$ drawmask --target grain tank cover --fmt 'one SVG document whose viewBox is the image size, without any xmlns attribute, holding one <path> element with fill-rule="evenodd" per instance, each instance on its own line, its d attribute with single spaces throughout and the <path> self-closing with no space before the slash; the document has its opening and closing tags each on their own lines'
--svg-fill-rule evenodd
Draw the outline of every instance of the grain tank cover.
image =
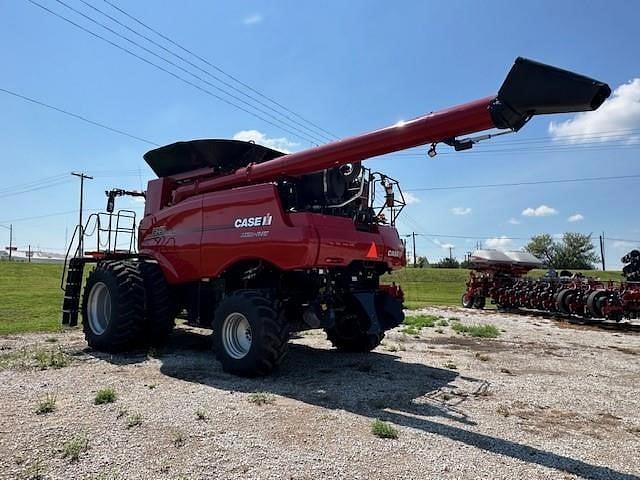
<svg viewBox="0 0 640 480">
<path fill-rule="evenodd" d="M 147 152 L 144 156 L 145 161 L 158 177 L 165 177 L 185 173 L 190 171 L 208 167 L 214 169 L 214 173 L 230 173 L 241 167 L 245 167 L 251 163 L 261 163 L 284 155 L 286 154 L 254 143 L 235 140 L 213 139 L 201 139 L 174 143 Z"/>
</svg>

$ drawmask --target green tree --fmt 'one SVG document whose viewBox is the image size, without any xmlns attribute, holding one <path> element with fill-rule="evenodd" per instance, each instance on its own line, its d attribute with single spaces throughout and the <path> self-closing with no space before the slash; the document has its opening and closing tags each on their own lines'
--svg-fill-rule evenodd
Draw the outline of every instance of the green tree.
<svg viewBox="0 0 640 480">
<path fill-rule="evenodd" d="M 600 258 L 595 252 L 595 248 L 592 242 L 591 235 L 586 235 L 578 233 L 566 232 L 560 241 L 555 241 L 549 234 L 545 234 L 534 236 L 524 249 L 544 262 L 547 266 L 557 269 L 593 269 L 595 263 L 599 262 Z"/>
<path fill-rule="evenodd" d="M 600 262 L 600 257 L 596 254 L 594 246 L 590 235 L 568 232 L 563 235 L 562 241 L 557 245 L 552 267 L 556 268 L 577 269 L 593 269 L 595 263 Z"/>
<path fill-rule="evenodd" d="M 417 267 L 420 268 L 427 268 L 429 267 L 429 263 L 427 257 L 423 256 L 418 256 L 417 259 Z"/>
<path fill-rule="evenodd" d="M 525 250 L 544 262 L 544 263 L 550 267 L 556 253 L 556 244 L 550 234 L 541 234 L 533 237 L 529 243 L 525 246 Z"/>
<path fill-rule="evenodd" d="M 437 268 L 459 268 L 460 266 L 459 262 L 455 259 L 446 257 L 448 258 L 446 258 L 441 259 L 435 266 Z"/>
</svg>

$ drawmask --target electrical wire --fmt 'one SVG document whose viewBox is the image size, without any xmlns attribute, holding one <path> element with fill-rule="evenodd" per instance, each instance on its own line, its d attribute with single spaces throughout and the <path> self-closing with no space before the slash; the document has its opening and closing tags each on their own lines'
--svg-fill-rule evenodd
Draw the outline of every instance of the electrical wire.
<svg viewBox="0 0 640 480">
<path fill-rule="evenodd" d="M 552 180 L 526 181 L 506 183 L 466 185 L 434 187 L 423 187 L 407 189 L 403 189 L 403 191 L 411 192 L 420 191 L 458 190 L 463 189 L 495 188 L 502 187 L 526 186 L 552 184 L 554 184 L 600 181 L 623 180 L 640 178 L 640 174 L 633 174 L 631 175 L 607 176 L 564 179 Z"/>
<path fill-rule="evenodd" d="M 161 146 L 154 142 L 122 130 L 95 121 L 83 116 L 30 97 L 18 93 L 4 88 L 0 88 L 0 92 L 2 92 L 32 103 L 58 112 L 96 126 L 110 131 L 139 141 L 154 146 Z"/>
<path fill-rule="evenodd" d="M 159 43 L 146 35 L 129 26 L 85 0 L 79 0 L 85 5 L 141 38 L 177 58 L 236 92 L 263 106 L 293 123 L 309 131 L 314 135 L 319 135 L 322 139 L 332 141 L 334 137 L 326 135 L 311 128 L 286 114 L 284 114 L 267 103 L 246 92 L 200 66 L 181 55 Z"/>
<path fill-rule="evenodd" d="M 201 91 L 206 94 L 255 117 L 300 139 L 304 140 L 313 144 L 314 141 L 267 119 L 221 96 L 216 94 L 205 88 L 156 63 L 109 39 L 79 24 L 65 16 L 54 11 L 34 0 L 25 0 L 56 17 L 72 25 L 88 34 L 109 44 L 123 51 L 137 59 L 152 66 L 157 69 L 162 71 L 184 83 L 193 87 Z M 173 64 L 170 60 L 166 62 Z"/>
<path fill-rule="evenodd" d="M 231 80 L 236 82 L 262 98 L 267 100 L 287 112 L 297 117 L 333 138 L 338 138 L 338 136 L 288 108 L 272 98 L 262 93 L 224 70 L 206 59 L 190 50 L 142 21 L 115 4 L 108 0 L 102 0 L 107 4 L 127 17 L 186 53 L 190 54 L 195 58 L 207 65 Z"/>
</svg>

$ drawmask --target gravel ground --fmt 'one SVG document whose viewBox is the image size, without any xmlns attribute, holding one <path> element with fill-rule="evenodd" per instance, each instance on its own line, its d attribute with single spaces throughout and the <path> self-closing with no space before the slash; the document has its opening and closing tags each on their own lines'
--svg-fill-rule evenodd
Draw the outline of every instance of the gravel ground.
<svg viewBox="0 0 640 480">
<path fill-rule="evenodd" d="M 394 330 L 372 354 L 343 354 L 332 351 L 322 331 L 312 331 L 292 340 L 289 355 L 277 373 L 265 379 L 243 379 L 224 374 L 208 347 L 208 332 L 184 326 L 178 328 L 169 345 L 161 350 L 114 356 L 88 351 L 80 331 L 0 337 L 0 478 L 92 479 L 327 478 L 364 479 L 386 478 L 490 479 L 539 478 L 640 479 L 640 429 L 638 383 L 640 376 L 640 334 L 575 326 L 542 318 L 463 310 L 430 308 L 419 312 L 457 318 L 464 324 L 492 323 L 503 331 L 498 339 L 474 338 L 456 333 L 448 326 L 425 328 L 418 337 Z M 398 429 L 398 439 L 379 439 L 371 433 L 372 422 L 378 418 L 391 423 Z M 97 390 L 111 386 L 118 396 L 114 403 L 94 405 Z M 36 407 L 47 395 L 56 397 L 54 412 L 35 414 Z M 69 355 L 69 366 L 40 369 L 53 361 L 64 366 L 67 356 L 46 354 L 61 349 Z M 77 461 L 68 455 L 79 445 Z"/>
</svg>

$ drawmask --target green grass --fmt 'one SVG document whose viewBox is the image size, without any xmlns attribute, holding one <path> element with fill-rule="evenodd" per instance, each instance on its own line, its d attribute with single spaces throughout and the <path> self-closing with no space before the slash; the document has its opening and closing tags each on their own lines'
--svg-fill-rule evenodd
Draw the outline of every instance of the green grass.
<svg viewBox="0 0 640 480">
<path fill-rule="evenodd" d="M 410 335 L 418 335 L 423 328 L 430 328 L 434 327 L 438 321 L 442 319 L 442 317 L 431 315 L 419 315 L 417 316 L 406 316 L 403 322 L 404 327 L 400 332 Z"/>
<path fill-rule="evenodd" d="M 372 433 L 376 436 L 380 438 L 398 439 L 398 430 L 394 426 L 389 423 L 376 419 L 372 425 Z"/>
<path fill-rule="evenodd" d="M 55 411 L 56 407 L 57 396 L 54 394 L 48 394 L 41 400 L 40 400 L 35 410 L 36 414 L 40 415 L 48 413 Z"/>
<path fill-rule="evenodd" d="M 117 397 L 114 388 L 107 387 L 99 390 L 96 394 L 94 401 L 94 404 L 99 405 L 116 402 L 115 401 Z"/>
<path fill-rule="evenodd" d="M 86 435 L 82 434 L 76 436 L 70 440 L 64 443 L 62 450 L 63 458 L 68 458 L 70 462 L 76 462 L 79 460 L 80 454 L 87 451 L 89 447 L 89 443 L 88 439 Z"/>
<path fill-rule="evenodd" d="M 61 305 L 63 294 L 60 285 L 61 265 L 51 264 L 32 264 L 17 262 L 0 262 L 0 334 L 16 333 L 32 331 L 55 331 L 60 330 Z"/>
<path fill-rule="evenodd" d="M 248 401 L 257 405 L 271 404 L 275 402 L 275 396 L 269 393 L 265 392 L 254 392 L 249 395 Z"/>
<path fill-rule="evenodd" d="M 500 334 L 500 330 L 495 326 L 491 324 L 471 325 L 464 325 L 460 323 L 455 323 L 450 327 L 458 333 L 468 334 L 473 337 L 486 338 L 497 338 Z"/>
<path fill-rule="evenodd" d="M 31 264 L 19 262 L 4 262 L 0 263 L 0 334 L 18 333 L 34 331 L 60 331 L 61 304 L 63 293 L 60 287 L 61 265 L 53 264 Z M 437 269 L 433 268 L 421 269 L 407 268 L 382 277 L 382 283 L 396 282 L 404 289 L 406 299 L 405 304 L 410 308 L 418 308 L 431 305 L 459 305 L 468 275 L 468 269 Z M 586 271 L 582 273 L 606 280 L 621 280 L 621 272 Z M 535 270 L 530 275 L 537 277 L 544 274 L 546 270 Z"/>
</svg>

